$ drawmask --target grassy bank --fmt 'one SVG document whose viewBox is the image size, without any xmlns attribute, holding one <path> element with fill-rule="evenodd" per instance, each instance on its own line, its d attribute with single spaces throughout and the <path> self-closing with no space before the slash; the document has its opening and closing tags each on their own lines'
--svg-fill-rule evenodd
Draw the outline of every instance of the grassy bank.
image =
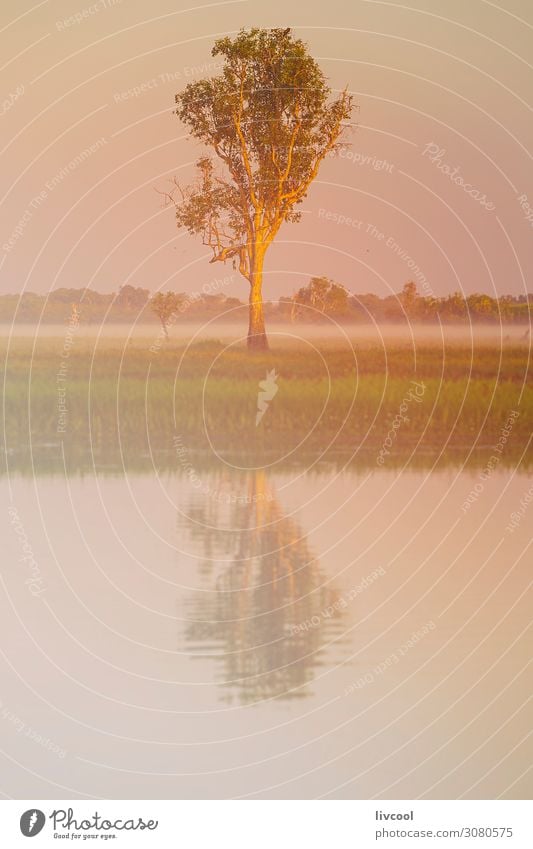
<svg viewBox="0 0 533 849">
<path fill-rule="evenodd" d="M 464 454 L 474 447 L 489 451 L 497 444 L 511 410 L 519 411 L 500 456 L 519 458 L 527 447 L 533 418 L 533 391 L 526 347 L 479 346 L 476 350 L 455 345 L 443 350 L 434 345 L 419 346 L 415 351 L 406 344 L 393 344 L 385 351 L 369 344 L 354 350 L 295 348 L 250 357 L 243 348 L 228 348 L 217 342 L 203 342 L 189 349 L 174 345 L 152 353 L 144 343 L 134 342 L 126 347 L 105 339 L 99 347 L 81 338 L 75 340 L 65 357 L 64 339 L 40 339 L 34 351 L 32 341 L 19 339 L 1 353 L 6 363 L 4 403 L 6 448 L 15 452 L 63 443 L 67 454 L 90 450 L 101 456 L 149 457 L 174 452 L 177 438 L 188 451 L 210 454 L 214 451 L 227 458 L 247 454 L 262 456 L 311 453 L 351 454 L 357 451 L 375 457 L 388 439 L 390 443 L 383 463 L 393 464 L 415 448 L 419 456 L 435 456 L 445 448 Z M 256 425 L 259 385 L 274 369 L 277 391 L 268 402 L 262 420 Z M 67 410 L 61 417 L 60 402 Z"/>
</svg>

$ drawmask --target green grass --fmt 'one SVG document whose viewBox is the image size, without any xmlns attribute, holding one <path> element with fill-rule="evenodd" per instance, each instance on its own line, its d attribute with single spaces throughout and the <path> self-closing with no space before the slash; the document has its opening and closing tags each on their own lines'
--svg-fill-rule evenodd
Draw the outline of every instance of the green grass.
<svg viewBox="0 0 533 849">
<path fill-rule="evenodd" d="M 17 452 L 26 448 L 63 443 L 66 454 L 86 453 L 91 445 L 97 456 L 118 456 L 118 450 L 136 460 L 169 454 L 174 464 L 173 439 L 179 435 L 189 451 L 211 453 L 213 447 L 225 458 L 251 453 L 261 457 L 289 452 L 318 454 L 328 446 L 331 454 L 369 453 L 373 458 L 387 436 L 413 379 L 426 386 L 421 403 L 408 402 L 407 420 L 398 428 L 387 463 L 394 464 L 417 446 L 418 456 L 436 456 L 447 444 L 447 450 L 467 454 L 473 446 L 491 452 L 512 409 L 520 412 L 501 458 L 520 458 L 528 444 L 533 416 L 533 391 L 526 347 L 508 346 L 502 352 L 495 346 L 479 346 L 473 353 L 469 348 L 451 345 L 443 351 L 435 345 L 417 346 L 416 355 L 408 345 L 391 344 L 385 353 L 371 344 L 356 348 L 356 353 L 334 349 L 292 348 L 251 356 L 242 348 L 225 348 L 220 342 L 204 342 L 187 349 L 182 345 L 170 346 L 153 355 L 140 339 L 123 348 L 123 341 L 105 339 L 93 350 L 94 341 L 77 338 L 66 363 L 66 401 L 68 408 L 66 434 L 58 434 L 56 376 L 62 360 L 62 340 L 40 339 L 33 354 L 31 340 L 17 339 L 6 357 L 5 340 L 2 355 L 6 362 L 5 405 L 5 436 L 8 449 Z M 255 422 L 259 384 L 271 368 L 276 370 L 279 390 L 257 428 Z"/>
</svg>

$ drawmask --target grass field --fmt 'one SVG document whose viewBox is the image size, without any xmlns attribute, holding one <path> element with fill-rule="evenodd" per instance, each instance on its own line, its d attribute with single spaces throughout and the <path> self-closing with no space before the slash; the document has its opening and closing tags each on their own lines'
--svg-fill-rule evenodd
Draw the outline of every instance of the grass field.
<svg viewBox="0 0 533 849">
<path fill-rule="evenodd" d="M 7 348 L 3 339 L 2 357 L 5 362 L 4 414 L 6 450 L 15 452 L 62 444 L 67 453 L 92 451 L 99 456 L 111 456 L 119 453 L 135 458 L 172 454 L 178 438 L 187 450 L 230 457 L 249 453 L 260 456 L 289 454 L 294 457 L 306 452 L 348 454 L 367 452 L 374 458 L 390 435 L 384 462 L 392 465 L 415 449 L 418 456 L 434 457 L 444 450 L 466 456 L 472 448 L 489 452 L 497 444 L 511 411 L 517 412 L 500 458 L 529 461 L 529 444 L 533 414 L 533 392 L 527 346 L 519 345 L 498 346 L 478 343 L 476 348 L 454 344 L 443 349 L 436 344 L 421 344 L 414 349 L 406 342 L 391 342 L 385 350 L 373 344 L 355 345 L 355 351 L 330 346 L 278 348 L 272 353 L 250 356 L 245 349 L 207 340 L 188 348 L 182 343 L 172 343 L 154 353 L 143 340 L 102 340 L 97 347 L 92 339 L 78 338 L 66 352 L 63 339 L 40 339 L 18 338 Z M 258 426 L 256 422 L 259 384 L 274 369 L 277 388 Z"/>
</svg>

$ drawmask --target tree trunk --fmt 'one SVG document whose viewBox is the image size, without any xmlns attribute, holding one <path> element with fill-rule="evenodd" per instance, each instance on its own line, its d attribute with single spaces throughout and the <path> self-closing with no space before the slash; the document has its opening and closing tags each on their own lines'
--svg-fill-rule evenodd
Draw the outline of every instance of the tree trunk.
<svg viewBox="0 0 533 849">
<path fill-rule="evenodd" d="M 250 276 L 249 323 L 247 342 L 248 349 L 262 351 L 269 349 L 268 341 L 265 330 L 263 302 L 262 295 L 262 281 L 264 257 L 265 250 L 263 247 L 254 251 L 253 265 Z"/>
</svg>

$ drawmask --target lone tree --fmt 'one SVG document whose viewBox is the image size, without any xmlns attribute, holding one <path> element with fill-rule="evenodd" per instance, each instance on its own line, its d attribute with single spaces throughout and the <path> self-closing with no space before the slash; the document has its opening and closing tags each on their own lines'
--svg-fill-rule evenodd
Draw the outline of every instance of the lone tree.
<svg viewBox="0 0 533 849">
<path fill-rule="evenodd" d="M 151 299 L 150 305 L 152 310 L 158 317 L 161 323 L 165 338 L 168 339 L 168 325 L 173 317 L 178 311 L 184 299 L 184 295 L 168 292 L 165 293 L 159 292 Z"/>
<path fill-rule="evenodd" d="M 302 41 L 293 37 L 290 29 L 243 29 L 235 38 L 225 37 L 215 42 L 211 55 L 225 58 L 220 76 L 191 83 L 176 98 L 176 114 L 189 127 L 192 136 L 205 144 L 214 155 L 204 155 L 196 162 L 197 178 L 193 185 L 182 188 L 176 180 L 167 198 L 175 204 L 178 226 L 184 226 L 192 234 L 201 235 L 204 244 L 213 250 L 212 262 L 231 260 L 250 285 L 248 345 L 251 349 L 268 349 L 264 322 L 262 279 L 265 254 L 284 221 L 297 222 L 302 215 L 294 208 L 302 202 L 326 155 L 339 146 L 339 139 L 351 115 L 353 98 L 345 91 L 333 100 L 323 73 Z"/>
</svg>

